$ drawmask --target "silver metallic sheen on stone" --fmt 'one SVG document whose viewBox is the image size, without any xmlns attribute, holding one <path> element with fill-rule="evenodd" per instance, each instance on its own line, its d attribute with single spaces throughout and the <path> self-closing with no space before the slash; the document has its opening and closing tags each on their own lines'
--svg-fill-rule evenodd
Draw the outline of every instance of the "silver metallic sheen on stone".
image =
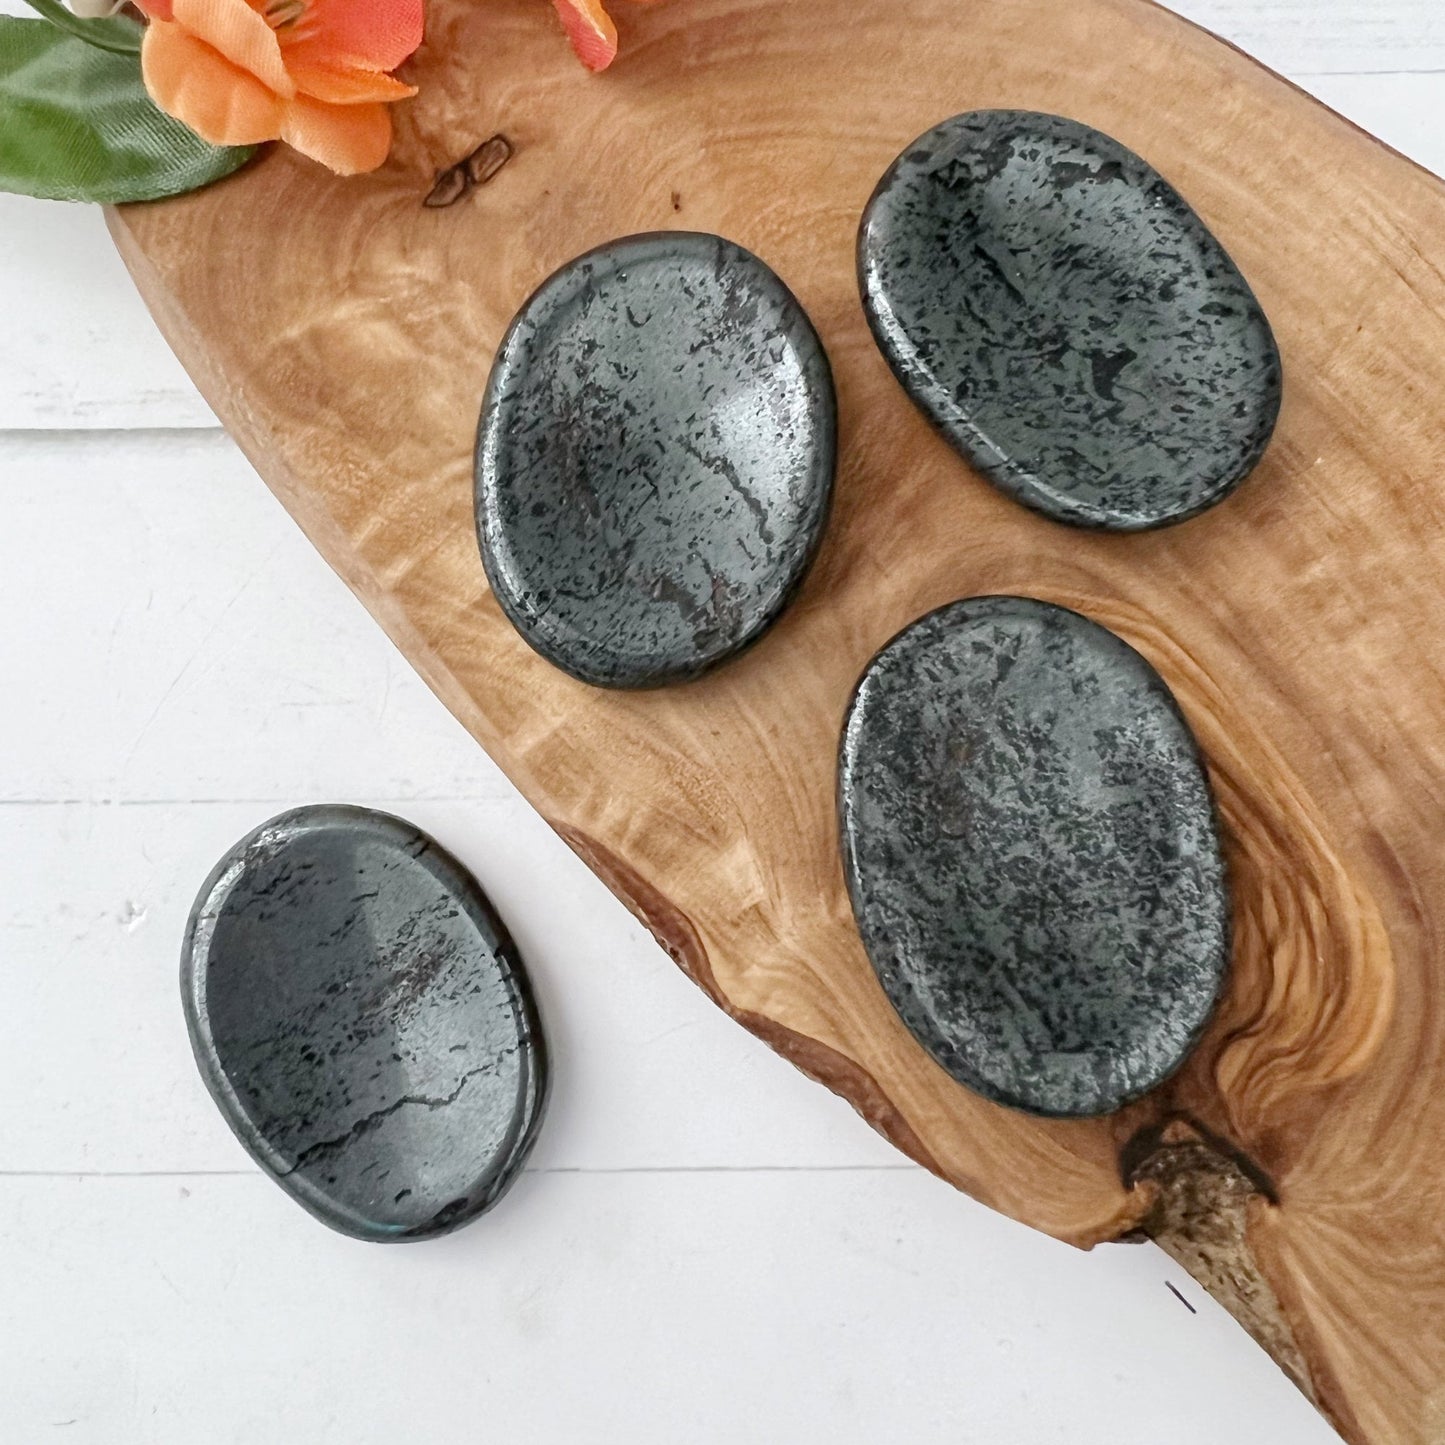
<svg viewBox="0 0 1445 1445">
<path fill-rule="evenodd" d="M 305 1208 L 341 1233 L 382 1242 L 426 1238 L 457 1228 L 495 1204 L 519 1173 L 540 1125 L 547 1093 L 547 1057 L 531 988 L 511 938 L 474 879 L 431 839 L 400 819 L 354 807 L 315 805 L 285 813 L 252 832 L 229 851 L 202 889 L 191 915 L 182 963 L 183 1000 L 192 1045 L 206 1085 L 233 1131 L 253 1157 Z"/>
<path fill-rule="evenodd" d="M 911 144 L 885 175 L 866 210 L 857 245 L 860 288 L 874 337 L 908 395 L 965 459 L 1012 498 L 1060 522 L 1130 532 L 1185 520 L 1222 501 L 1249 475 L 1268 445 L 1281 404 L 1281 364 L 1269 323 L 1247 282 L 1197 214 L 1148 163 L 1106 135 L 1067 118 L 1017 111 L 978 111 L 949 119 Z"/>
<path fill-rule="evenodd" d="M 1108 630 L 1067 609 L 1021 597 L 981 597 L 944 606 L 904 630 L 869 664 L 850 707 L 841 748 L 839 791 L 845 875 L 864 944 L 886 992 L 914 1035 L 952 1076 L 994 1101 L 1045 1116 L 1105 1114 L 1161 1083 L 1179 1067 L 1201 1035 L 1222 987 L 1229 955 L 1230 903 L 1211 794 L 1194 738 L 1165 683 L 1145 659 Z"/>
<path fill-rule="evenodd" d="M 546 281 L 523 307 L 501 345 L 486 389 L 476 457 L 476 515 L 483 562 L 497 602 L 528 643 L 551 662 L 585 682 L 608 687 L 648 687 L 692 679 L 756 641 L 792 599 L 816 551 L 829 512 L 836 455 L 836 404 L 828 361 L 809 319 L 780 279 L 756 257 L 721 237 L 699 233 L 662 233 L 623 239 L 576 259 Z"/>
</svg>

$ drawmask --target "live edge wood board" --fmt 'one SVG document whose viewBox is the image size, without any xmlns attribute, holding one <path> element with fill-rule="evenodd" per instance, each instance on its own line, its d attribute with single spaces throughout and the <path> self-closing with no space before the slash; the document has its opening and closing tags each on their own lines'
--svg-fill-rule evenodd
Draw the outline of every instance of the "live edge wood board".
<svg viewBox="0 0 1445 1445">
<path fill-rule="evenodd" d="M 985 1203 L 1077 1245 L 1152 1234 L 1229 1306 L 1350 1440 L 1382 1445 L 1445 1440 L 1445 271 L 1445 187 L 1216 39 L 1141 0 L 693 0 L 624 11 L 624 57 L 605 77 L 588 77 L 573 60 L 545 0 L 430 0 L 427 41 L 408 71 L 421 96 L 400 110 L 394 158 L 375 176 L 343 182 L 281 150 L 207 192 L 111 217 L 116 241 L 172 344 L 269 485 L 427 680 L 545 815 L 725 1010 L 851 1102 L 901 1149 Z M 1175 1081 L 1113 1118 L 1039 1122 L 977 1099 L 936 1068 L 895 1019 L 864 957 L 845 898 L 835 838 L 835 745 L 850 690 L 872 652 L 909 620 L 954 597 L 991 592 L 1024 593 L 1078 607 L 1139 646 L 1173 685 L 1206 750 L 1223 815 L 1238 914 L 1228 995 L 1203 1048 Z M 835 517 L 800 601 L 754 651 L 697 684 L 636 696 L 593 691 L 550 668 L 519 641 L 487 591 L 474 537 L 470 462 L 479 398 L 502 329 L 536 282 L 579 251 L 624 234 L 669 227 L 718 231 L 759 253 L 790 283 L 816 322 L 836 368 L 843 435 Z M 867 334 L 854 279 L 854 230 L 876 179 L 908 140 L 951 113 L 989 105 L 1061 111 L 1115 134 L 1179 186 L 1243 268 L 1275 324 L 1288 377 L 1281 427 L 1263 466 L 1232 500 L 1180 528 L 1139 536 L 1084 535 L 1028 514 L 973 476 L 907 403 Z M 514 154 L 489 181 L 442 209 L 422 206 L 436 175 L 500 132 Z"/>
</svg>

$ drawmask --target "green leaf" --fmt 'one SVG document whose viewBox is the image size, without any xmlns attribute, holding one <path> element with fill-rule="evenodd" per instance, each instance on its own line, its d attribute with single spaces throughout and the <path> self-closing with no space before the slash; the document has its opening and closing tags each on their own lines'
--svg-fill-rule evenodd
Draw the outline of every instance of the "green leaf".
<svg viewBox="0 0 1445 1445">
<path fill-rule="evenodd" d="M 145 27 L 128 17 L 96 18 L 90 19 L 82 18 L 58 0 L 26 0 L 30 7 L 56 27 L 99 48 L 122 54 L 139 54 Z"/>
<path fill-rule="evenodd" d="M 252 149 L 212 147 L 154 105 L 145 91 L 137 56 L 99 48 L 44 21 L 0 17 L 0 189 L 43 198 L 112 203 L 155 199 L 195 189 L 235 171 L 252 153 Z"/>
</svg>

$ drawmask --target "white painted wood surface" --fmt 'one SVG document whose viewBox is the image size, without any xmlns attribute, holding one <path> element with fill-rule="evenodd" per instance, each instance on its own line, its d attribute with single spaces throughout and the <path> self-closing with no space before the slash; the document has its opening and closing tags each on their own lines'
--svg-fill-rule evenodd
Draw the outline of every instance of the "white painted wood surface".
<svg viewBox="0 0 1445 1445">
<path fill-rule="evenodd" d="M 272 1441 L 461 1445 L 499 1434 L 520 1442 L 921 1442 L 1322 1445 L 1334 1438 L 1260 1351 L 1152 1246 L 1077 1253 L 994 1216 L 903 1162 L 849 1112 L 719 1015 L 535 816 L 414 676 L 295 530 L 214 422 L 155 333 L 92 212 L 0 197 L 0 497 L 0 593 L 11 621 L 0 652 L 0 1441 L 260 1445 Z M 528 1175 L 493 1214 L 452 1239 L 406 1248 L 370 1248 L 327 1234 L 257 1173 L 212 1108 L 189 1057 L 176 990 L 177 946 L 193 893 L 218 854 L 257 821 L 296 802 L 362 801 L 404 812 L 472 866 L 518 934 L 535 974 L 559 1064 L 552 1110 Z M 1445 172 L 1445 7 L 1436 0 L 1187 0 L 1179 8 L 1251 49 L 1420 162 Z"/>
</svg>

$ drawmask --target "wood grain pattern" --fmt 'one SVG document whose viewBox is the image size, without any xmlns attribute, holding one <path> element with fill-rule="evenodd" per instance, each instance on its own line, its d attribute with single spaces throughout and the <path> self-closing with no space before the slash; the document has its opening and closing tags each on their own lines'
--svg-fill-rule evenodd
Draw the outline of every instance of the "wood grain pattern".
<svg viewBox="0 0 1445 1445">
<path fill-rule="evenodd" d="M 1427 1442 L 1445 1432 L 1445 1284 L 1436 1142 L 1445 1126 L 1439 823 L 1445 788 L 1445 666 L 1434 644 L 1445 615 L 1438 400 L 1445 382 L 1445 276 L 1431 250 L 1445 226 L 1442 185 L 1210 37 L 1141 0 L 922 0 L 860 8 L 846 0 L 698 0 L 634 14 L 625 63 L 598 81 L 578 73 L 537 0 L 436 1 L 393 161 L 373 178 L 341 183 L 282 153 L 206 193 L 115 217 L 116 240 L 173 344 L 268 482 L 429 682 L 545 814 L 729 1012 L 840 1092 L 911 1155 L 994 1207 L 1079 1245 L 1152 1231 L 1232 1307 L 1352 1441 Z M 841 886 L 832 795 L 836 736 L 851 686 L 871 653 L 909 619 L 956 596 L 1012 590 L 1077 606 L 1137 644 L 1170 680 L 1205 745 L 1228 828 L 1240 926 L 1228 998 L 1203 1048 L 1174 1082 L 1110 1120 L 1038 1122 L 987 1104 L 947 1079 L 897 1023 L 863 956 Z M 618 235 L 670 225 L 719 231 L 765 256 L 807 305 L 830 351 L 840 391 L 842 458 L 833 526 L 800 601 L 756 650 L 702 682 L 654 695 L 599 694 L 558 674 L 523 646 L 486 592 L 471 522 L 470 445 L 488 360 L 508 319 L 538 280 L 575 253 Z M 1021 511 L 970 475 L 905 402 L 867 336 L 853 280 L 852 235 L 872 184 L 903 143 L 948 113 L 989 104 L 1061 110 L 1118 135 L 1179 185 L 1239 261 L 1276 325 L 1288 377 L 1280 433 L 1256 477 L 1217 510 L 1176 530 L 1131 537 L 1081 536 Z M 435 172 L 501 131 L 517 152 L 497 178 L 453 208 L 423 209 Z"/>
</svg>

